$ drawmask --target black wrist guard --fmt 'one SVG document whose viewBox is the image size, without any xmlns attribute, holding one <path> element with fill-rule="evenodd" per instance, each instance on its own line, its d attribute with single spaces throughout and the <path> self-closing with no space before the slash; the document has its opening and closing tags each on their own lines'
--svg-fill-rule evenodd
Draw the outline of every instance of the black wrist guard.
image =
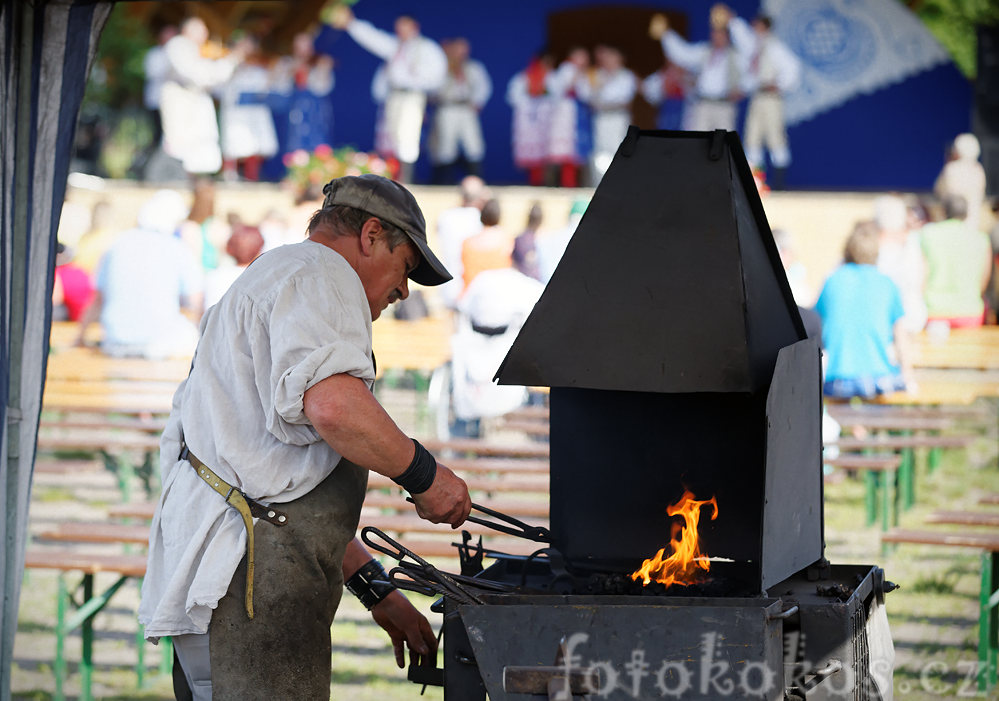
<svg viewBox="0 0 999 701">
<path fill-rule="evenodd" d="M 411 494 L 419 494 L 428 490 L 435 479 L 437 468 L 436 460 L 418 441 L 412 439 L 415 446 L 414 458 L 408 468 L 397 477 L 392 480 Z"/>
<path fill-rule="evenodd" d="M 369 610 L 386 598 L 392 591 L 396 590 L 396 586 L 392 584 L 385 570 L 377 560 L 372 559 L 359 568 L 345 583 L 346 588 Z"/>
</svg>

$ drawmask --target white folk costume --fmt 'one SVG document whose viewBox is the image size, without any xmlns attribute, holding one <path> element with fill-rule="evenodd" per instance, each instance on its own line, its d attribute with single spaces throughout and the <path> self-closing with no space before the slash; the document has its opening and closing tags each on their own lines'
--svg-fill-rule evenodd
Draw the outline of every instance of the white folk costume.
<svg viewBox="0 0 999 701">
<path fill-rule="evenodd" d="M 745 62 L 732 47 L 715 48 L 708 42 L 689 43 L 670 28 L 663 35 L 661 41 L 665 55 L 670 61 L 679 65 L 696 76 L 692 101 L 685 115 L 684 130 L 711 131 L 717 129 L 734 131 L 736 126 L 737 102 L 734 97 L 742 88 L 743 75 L 745 71 Z"/>
<path fill-rule="evenodd" d="M 448 71 L 443 84 L 432 96 L 436 107 L 434 114 L 431 159 L 435 165 L 448 165 L 458 160 L 460 154 L 471 163 L 481 163 L 485 153 L 485 147 L 480 120 L 480 111 L 492 95 L 492 82 L 483 64 L 474 60 L 466 60 L 459 71 Z"/>
<path fill-rule="evenodd" d="M 383 107 L 384 148 L 379 153 L 385 157 L 394 157 L 404 164 L 413 164 L 418 160 L 420 149 L 420 138 L 428 94 L 438 90 L 443 83 L 447 72 L 447 61 L 444 52 L 436 42 L 420 35 L 401 43 L 394 34 L 380 30 L 364 20 L 354 19 L 347 26 L 346 31 L 360 45 L 385 61 L 382 76 L 387 92 Z"/>
<path fill-rule="evenodd" d="M 225 83 L 232 75 L 238 62 L 231 58 L 210 59 L 202 57 L 196 43 L 181 34 L 169 40 L 163 47 L 170 67 L 162 88 L 160 107 L 164 135 L 163 148 L 166 154 L 181 161 L 185 171 L 189 173 L 215 173 L 221 168 L 222 162 L 216 113 L 210 90 Z"/>
<path fill-rule="evenodd" d="M 270 72 L 261 65 L 241 64 L 220 90 L 221 149 L 223 158 L 236 160 L 255 156 L 270 157 L 278 152 L 277 136 L 271 109 L 262 98 L 270 90 L 271 84 Z"/>
<path fill-rule="evenodd" d="M 607 169 L 626 134 L 631 121 L 631 103 L 635 95 L 638 85 L 636 76 L 629 70 L 623 67 L 613 71 L 597 69 L 590 80 L 583 79 L 578 82 L 578 90 L 581 99 L 589 104 L 592 113 L 593 135 L 593 152 L 591 162 L 595 182 L 599 180 Z"/>
<path fill-rule="evenodd" d="M 801 77 L 801 63 L 795 54 L 771 32 L 761 38 L 746 21 L 738 17 L 733 17 L 728 24 L 733 44 L 747 66 L 743 84 L 746 93 L 751 95 L 745 121 L 744 142 L 747 159 L 754 167 L 764 167 L 763 147 L 767 148 L 774 168 L 785 168 L 791 163 L 791 154 L 788 145 L 783 105 L 784 96 L 798 87 Z"/>
</svg>

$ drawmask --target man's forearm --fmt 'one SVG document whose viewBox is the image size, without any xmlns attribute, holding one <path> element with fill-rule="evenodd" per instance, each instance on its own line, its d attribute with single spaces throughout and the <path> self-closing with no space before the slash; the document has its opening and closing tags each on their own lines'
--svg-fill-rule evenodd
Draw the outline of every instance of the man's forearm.
<svg viewBox="0 0 999 701">
<path fill-rule="evenodd" d="M 391 478 L 398 477 L 408 468 L 415 455 L 415 447 L 411 439 L 404 434 L 376 400 L 363 381 L 350 375 L 340 374 L 327 378 L 305 392 L 303 403 L 305 414 L 322 438 L 341 455 L 356 464 Z"/>
<path fill-rule="evenodd" d="M 344 581 L 346 581 L 358 571 L 358 569 L 373 558 L 358 538 L 355 538 L 348 543 L 345 553 L 342 566 Z"/>
</svg>

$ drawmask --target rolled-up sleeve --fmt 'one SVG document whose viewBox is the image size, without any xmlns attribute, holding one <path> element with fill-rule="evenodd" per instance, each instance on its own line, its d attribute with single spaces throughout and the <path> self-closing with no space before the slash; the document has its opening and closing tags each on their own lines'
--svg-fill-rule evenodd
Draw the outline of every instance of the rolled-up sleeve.
<svg viewBox="0 0 999 701">
<path fill-rule="evenodd" d="M 304 413 L 303 398 L 306 391 L 326 378 L 339 374 L 348 374 L 361 379 L 371 386 L 375 376 L 371 353 L 371 322 L 366 299 L 358 280 L 342 289 L 318 277 L 293 280 L 279 292 L 270 311 L 271 319 L 258 327 L 269 328 L 269 337 L 257 339 L 255 345 L 267 346 L 254 353 L 257 366 L 258 386 L 264 406 L 271 405 L 267 418 L 267 429 L 280 440 L 294 444 L 306 444 L 320 440 Z M 269 359 L 266 367 L 259 366 L 265 358 Z"/>
</svg>

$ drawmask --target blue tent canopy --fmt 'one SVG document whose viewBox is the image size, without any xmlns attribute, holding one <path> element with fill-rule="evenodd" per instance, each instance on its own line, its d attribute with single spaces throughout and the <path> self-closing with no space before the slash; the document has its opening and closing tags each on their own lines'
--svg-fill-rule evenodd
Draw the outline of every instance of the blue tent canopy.
<svg viewBox="0 0 999 701">
<path fill-rule="evenodd" d="M 100 0 L 2 0 L 0 7 L 0 153 L 0 383 L 2 440 L 0 444 L 0 503 L 4 504 L 0 532 L 5 547 L 0 566 L 3 598 L 0 623 L 0 700 L 10 699 L 10 673 L 25 548 L 29 498 L 48 347 L 56 237 L 78 112 L 98 38 L 114 3 Z"/>
</svg>

